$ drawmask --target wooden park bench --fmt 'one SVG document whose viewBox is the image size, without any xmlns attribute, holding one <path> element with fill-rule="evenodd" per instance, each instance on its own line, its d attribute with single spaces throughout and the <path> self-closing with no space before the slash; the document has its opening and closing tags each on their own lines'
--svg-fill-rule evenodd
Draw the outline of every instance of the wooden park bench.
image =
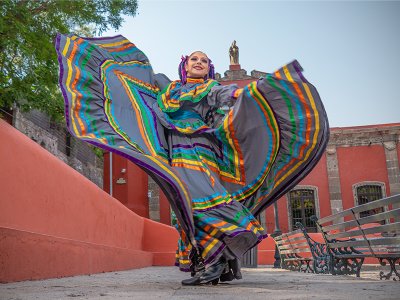
<svg viewBox="0 0 400 300">
<path fill-rule="evenodd" d="M 310 272 L 315 273 L 329 273 L 329 268 L 326 259 L 329 259 L 329 255 L 327 256 L 326 248 L 324 244 L 319 243 L 313 240 L 307 233 L 304 227 L 301 223 L 296 223 L 296 226 L 300 229 L 274 237 L 279 253 L 281 260 L 281 268 L 294 271 Z"/>
<path fill-rule="evenodd" d="M 380 278 L 399 280 L 400 275 L 396 268 L 396 264 L 400 264 L 400 208 L 398 208 L 400 201 L 400 195 L 396 195 L 351 208 L 330 216 L 320 219 L 312 218 L 323 235 L 327 248 L 330 257 L 329 261 L 330 271 L 333 275 L 350 274 L 355 274 L 359 278 L 361 268 L 365 258 L 370 257 L 377 258 L 382 266 L 390 264 L 390 272 L 386 274 L 382 271 L 380 273 Z"/>
</svg>

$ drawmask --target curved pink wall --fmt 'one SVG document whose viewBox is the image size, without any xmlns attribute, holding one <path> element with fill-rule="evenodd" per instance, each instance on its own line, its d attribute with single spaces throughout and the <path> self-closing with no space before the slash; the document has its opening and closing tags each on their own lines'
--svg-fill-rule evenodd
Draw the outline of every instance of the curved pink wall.
<svg viewBox="0 0 400 300">
<path fill-rule="evenodd" d="M 153 259 L 157 256 L 156 264 L 173 265 L 177 238 L 177 232 L 171 227 L 149 221 L 135 214 L 118 201 L 107 194 L 90 181 L 32 141 L 5 122 L 0 119 L 0 241 L 0 282 L 58 277 L 144 267 L 153 265 Z"/>
</svg>

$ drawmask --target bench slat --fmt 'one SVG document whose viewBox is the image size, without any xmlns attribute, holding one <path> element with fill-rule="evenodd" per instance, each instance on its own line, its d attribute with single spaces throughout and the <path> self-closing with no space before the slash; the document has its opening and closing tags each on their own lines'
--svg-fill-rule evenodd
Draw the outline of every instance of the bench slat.
<svg viewBox="0 0 400 300">
<path fill-rule="evenodd" d="M 370 223 L 376 223 L 380 221 L 386 220 L 400 215 L 400 208 L 372 215 L 367 217 L 357 219 L 361 226 L 362 225 Z M 323 230 L 324 232 L 328 232 L 332 230 L 344 229 L 348 228 L 357 227 L 358 225 L 357 221 L 355 220 L 350 220 L 352 221 L 348 221 L 332 225 L 326 226 L 321 226 Z M 321 225 L 324 223 L 319 220 L 318 223 Z"/>
<path fill-rule="evenodd" d="M 363 231 L 366 235 L 378 233 L 397 233 L 397 231 L 400 231 L 400 222 L 395 222 L 397 223 L 386 224 L 368 228 L 365 228 L 361 231 L 360 229 L 344 232 L 333 234 L 327 234 L 328 239 L 337 239 L 347 237 L 362 236 L 362 232 Z"/>
<path fill-rule="evenodd" d="M 292 254 L 311 252 L 309 249 L 307 251 L 299 249 L 296 249 L 292 250 L 285 250 L 279 253 L 284 254 Z"/>
<path fill-rule="evenodd" d="M 378 208 L 383 206 L 387 206 L 389 205 L 400 201 L 400 194 L 392 196 L 382 199 L 373 201 L 369 203 L 357 206 L 353 208 L 352 208 L 355 213 L 357 213 L 375 208 Z M 347 209 L 339 213 L 319 219 L 320 224 L 326 223 L 345 216 L 352 214 L 351 209 Z"/>
<path fill-rule="evenodd" d="M 358 247 L 363 246 L 368 247 L 369 245 L 373 246 L 384 245 L 396 245 L 400 244 L 400 237 L 394 237 L 390 238 L 386 238 L 368 239 L 368 241 L 364 239 L 360 240 L 352 241 L 350 241 L 329 242 L 328 245 L 331 248 L 352 247 Z"/>
</svg>

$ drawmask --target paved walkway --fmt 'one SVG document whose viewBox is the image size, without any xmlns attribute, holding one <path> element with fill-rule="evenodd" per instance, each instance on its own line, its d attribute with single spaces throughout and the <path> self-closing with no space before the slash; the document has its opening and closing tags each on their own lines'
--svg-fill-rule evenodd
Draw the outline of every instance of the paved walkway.
<svg viewBox="0 0 400 300">
<path fill-rule="evenodd" d="M 79 276 L 66 278 L 36 281 L 29 281 L 7 284 L 0 284 L 0 299 L 18 300 L 27 299 L 114 299 L 200 299 L 204 300 L 219 299 L 269 299 L 373 299 L 400 299 L 400 282 L 378 280 L 378 270 L 363 271 L 361 279 L 350 276 L 339 276 L 307 274 L 263 267 L 243 270 L 244 279 L 227 284 L 221 284 L 217 286 L 208 285 L 193 287 L 181 286 L 180 281 L 188 276 L 187 274 L 180 272 L 174 267 L 151 267 L 142 269 L 106 273 L 87 276 Z"/>
</svg>

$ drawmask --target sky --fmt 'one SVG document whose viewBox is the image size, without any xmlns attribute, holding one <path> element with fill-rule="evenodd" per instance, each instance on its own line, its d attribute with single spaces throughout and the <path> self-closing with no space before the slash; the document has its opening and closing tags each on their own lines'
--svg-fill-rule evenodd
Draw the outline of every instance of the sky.
<svg viewBox="0 0 400 300">
<path fill-rule="evenodd" d="M 177 68 L 181 56 L 197 50 L 204 51 L 212 60 L 218 73 L 222 74 L 229 69 L 229 47 L 235 39 L 239 48 L 239 64 L 250 74 L 251 70 L 256 70 L 270 73 L 296 58 L 304 69 L 304 76 L 317 88 L 325 106 L 331 127 L 342 127 L 400 122 L 400 1 L 234 1 L 222 0 L 208 1 L 138 0 L 138 14 L 134 17 L 126 17 L 124 23 L 118 31 L 110 30 L 101 35 L 112 36 L 120 34 L 126 37 L 147 55 L 156 73 L 163 73 L 173 80 L 178 79 Z"/>
</svg>

